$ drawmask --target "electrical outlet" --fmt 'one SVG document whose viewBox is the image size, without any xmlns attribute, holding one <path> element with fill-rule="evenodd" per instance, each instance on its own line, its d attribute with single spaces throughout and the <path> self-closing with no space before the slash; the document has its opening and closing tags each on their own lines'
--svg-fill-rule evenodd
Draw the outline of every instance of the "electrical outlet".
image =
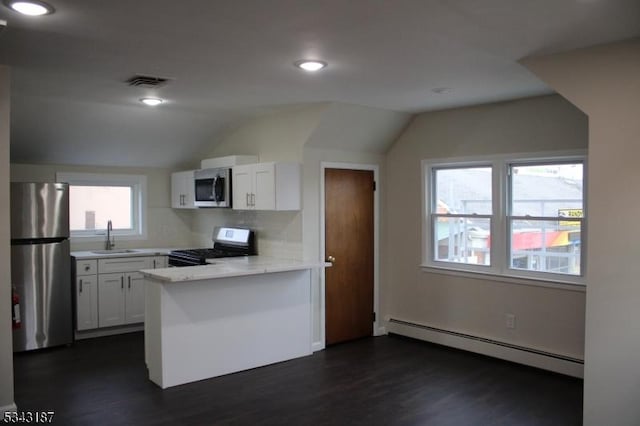
<svg viewBox="0 0 640 426">
<path fill-rule="evenodd" d="M 515 329 L 516 327 L 516 316 L 513 314 L 505 314 L 505 323 L 507 328 L 511 329 Z"/>
</svg>

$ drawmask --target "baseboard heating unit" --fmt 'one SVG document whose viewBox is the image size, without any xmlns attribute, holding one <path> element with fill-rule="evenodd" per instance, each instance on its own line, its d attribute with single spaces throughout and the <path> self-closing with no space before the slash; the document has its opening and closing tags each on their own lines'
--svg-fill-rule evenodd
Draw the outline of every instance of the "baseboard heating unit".
<svg viewBox="0 0 640 426">
<path fill-rule="evenodd" d="M 387 330 L 390 333 L 413 338 L 485 355 L 547 370 L 575 377 L 582 378 L 584 373 L 584 360 L 536 349 L 453 331 L 442 329 L 399 319 L 389 318 Z"/>
</svg>

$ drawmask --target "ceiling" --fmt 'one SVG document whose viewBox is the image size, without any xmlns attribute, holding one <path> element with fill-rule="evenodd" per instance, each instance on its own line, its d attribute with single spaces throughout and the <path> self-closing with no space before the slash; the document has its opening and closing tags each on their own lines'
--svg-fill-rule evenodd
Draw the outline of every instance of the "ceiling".
<svg viewBox="0 0 640 426">
<path fill-rule="evenodd" d="M 551 89 L 516 62 L 526 56 L 556 52 L 640 36 L 640 2 L 636 0 L 181 0 L 106 1 L 102 0 L 48 0 L 57 9 L 53 15 L 27 19 L 0 5 L 0 18 L 9 22 L 0 35 L 0 64 L 10 65 L 12 76 L 11 158 L 12 162 L 172 167 L 192 161 L 195 153 L 212 144 L 243 120 L 287 105 L 317 102 L 337 102 L 404 112 L 420 112 L 552 93 Z M 156 91 L 130 87 L 123 82 L 136 73 L 171 78 L 170 83 Z M 310 75 L 292 66 L 294 61 L 304 58 L 322 59 L 330 64 L 324 71 Z M 139 97 L 157 95 L 167 99 L 167 103 L 153 109 L 139 104 Z M 432 90 L 444 87 L 454 90 L 440 94 Z"/>
</svg>

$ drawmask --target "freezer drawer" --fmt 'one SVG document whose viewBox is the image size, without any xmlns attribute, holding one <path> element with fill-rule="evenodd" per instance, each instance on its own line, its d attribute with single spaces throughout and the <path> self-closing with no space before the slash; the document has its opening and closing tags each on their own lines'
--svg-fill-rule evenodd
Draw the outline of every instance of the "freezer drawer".
<svg viewBox="0 0 640 426">
<path fill-rule="evenodd" d="M 72 343 L 73 338 L 72 317 L 72 297 L 69 241 L 65 240 L 61 242 L 36 244 L 11 245 L 11 265 L 12 285 L 16 288 L 20 302 L 20 316 L 21 322 L 19 328 L 13 330 L 13 339 L 14 351 L 22 351 Z"/>
</svg>

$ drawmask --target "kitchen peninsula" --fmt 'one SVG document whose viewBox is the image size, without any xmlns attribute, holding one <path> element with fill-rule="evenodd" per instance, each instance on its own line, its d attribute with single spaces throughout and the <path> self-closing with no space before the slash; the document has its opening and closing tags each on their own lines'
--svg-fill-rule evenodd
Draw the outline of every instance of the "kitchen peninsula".
<svg viewBox="0 0 640 426">
<path fill-rule="evenodd" d="M 145 276 L 146 287 L 145 308 L 145 357 L 151 381 L 164 388 L 266 365 L 311 354 L 312 335 L 311 270 L 331 266 L 327 263 L 277 259 L 263 256 L 215 259 L 208 265 L 148 270 L 141 271 Z"/>
</svg>

